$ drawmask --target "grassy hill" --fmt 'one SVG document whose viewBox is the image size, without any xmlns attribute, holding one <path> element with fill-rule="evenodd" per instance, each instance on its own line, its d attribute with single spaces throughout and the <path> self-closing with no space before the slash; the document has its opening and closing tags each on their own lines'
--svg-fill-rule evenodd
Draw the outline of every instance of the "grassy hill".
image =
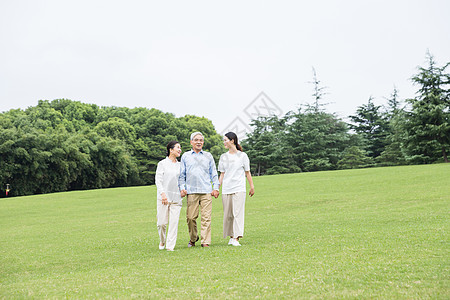
<svg viewBox="0 0 450 300">
<path fill-rule="evenodd" d="M 206 250 L 200 247 L 187 248 L 188 234 L 185 219 L 185 202 L 180 218 L 178 241 L 174 252 L 159 251 L 156 225 L 156 190 L 154 186 L 83 191 L 0 199 L 0 298 L 143 298 L 226 298 L 233 296 L 248 298 L 439 298 L 450 299 L 449 256 L 450 164 L 439 164 L 267 176 L 255 178 L 256 196 L 247 199 L 245 236 L 241 241 L 242 247 L 227 246 L 228 240 L 222 238 L 222 206 L 220 197 L 214 200 L 212 222 L 212 246 Z"/>
</svg>

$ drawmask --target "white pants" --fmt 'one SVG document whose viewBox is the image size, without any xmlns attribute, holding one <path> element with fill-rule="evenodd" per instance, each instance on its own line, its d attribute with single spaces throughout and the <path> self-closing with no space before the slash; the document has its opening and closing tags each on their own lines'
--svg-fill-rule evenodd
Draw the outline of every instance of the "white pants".
<svg viewBox="0 0 450 300">
<path fill-rule="evenodd" d="M 244 224 L 245 206 L 246 192 L 236 192 L 238 193 L 226 194 L 222 194 L 222 198 L 224 214 L 223 221 L 223 237 L 225 238 L 229 236 L 234 238 L 243 237 L 244 231 Z"/>
<path fill-rule="evenodd" d="M 167 249 L 174 249 L 176 243 L 178 227 L 179 217 L 182 205 L 182 203 L 170 203 L 166 205 L 162 204 L 161 200 L 157 200 L 157 226 L 160 239 L 160 243 L 165 245 Z M 168 230 L 166 229 L 168 224 Z"/>
</svg>

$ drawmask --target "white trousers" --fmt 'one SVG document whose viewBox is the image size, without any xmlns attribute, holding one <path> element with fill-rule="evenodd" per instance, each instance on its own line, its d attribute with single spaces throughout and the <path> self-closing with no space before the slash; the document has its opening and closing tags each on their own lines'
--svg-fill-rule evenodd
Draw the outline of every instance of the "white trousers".
<svg viewBox="0 0 450 300">
<path fill-rule="evenodd" d="M 176 243 L 178 227 L 179 217 L 182 205 L 182 203 L 170 203 L 164 206 L 159 199 L 157 202 L 157 226 L 160 239 L 160 243 L 165 245 L 167 249 L 174 249 Z M 166 228 L 168 224 L 168 229 Z"/>
<path fill-rule="evenodd" d="M 244 231 L 245 202 L 246 196 L 246 192 L 236 192 L 238 193 L 226 194 L 222 194 L 222 200 L 224 213 L 223 222 L 223 237 L 225 238 L 229 236 L 234 238 L 243 237 Z"/>
</svg>

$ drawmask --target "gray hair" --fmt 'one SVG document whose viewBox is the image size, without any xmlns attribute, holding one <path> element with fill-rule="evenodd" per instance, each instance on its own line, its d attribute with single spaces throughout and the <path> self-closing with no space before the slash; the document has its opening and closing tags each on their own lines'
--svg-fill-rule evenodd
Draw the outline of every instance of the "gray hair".
<svg viewBox="0 0 450 300">
<path fill-rule="evenodd" d="M 191 134 L 190 138 L 191 142 L 193 140 L 195 136 L 200 135 L 204 138 L 203 134 L 200 132 L 195 132 Z"/>
</svg>

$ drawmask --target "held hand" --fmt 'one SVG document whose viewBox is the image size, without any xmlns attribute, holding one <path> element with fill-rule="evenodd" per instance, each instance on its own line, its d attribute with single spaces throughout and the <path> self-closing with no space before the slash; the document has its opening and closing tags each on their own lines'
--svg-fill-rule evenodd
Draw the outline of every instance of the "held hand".
<svg viewBox="0 0 450 300">
<path fill-rule="evenodd" d="M 219 194 L 219 191 L 217 190 L 213 190 L 211 194 L 213 196 L 216 198 L 218 198 Z"/>
<path fill-rule="evenodd" d="M 187 195 L 187 191 L 183 189 L 184 190 L 181 190 L 180 194 L 182 198 L 186 196 Z"/>
<path fill-rule="evenodd" d="M 256 192 L 254 191 L 254 187 L 253 187 L 251 188 L 250 189 L 249 194 L 251 198 L 254 194 Z"/>
</svg>

